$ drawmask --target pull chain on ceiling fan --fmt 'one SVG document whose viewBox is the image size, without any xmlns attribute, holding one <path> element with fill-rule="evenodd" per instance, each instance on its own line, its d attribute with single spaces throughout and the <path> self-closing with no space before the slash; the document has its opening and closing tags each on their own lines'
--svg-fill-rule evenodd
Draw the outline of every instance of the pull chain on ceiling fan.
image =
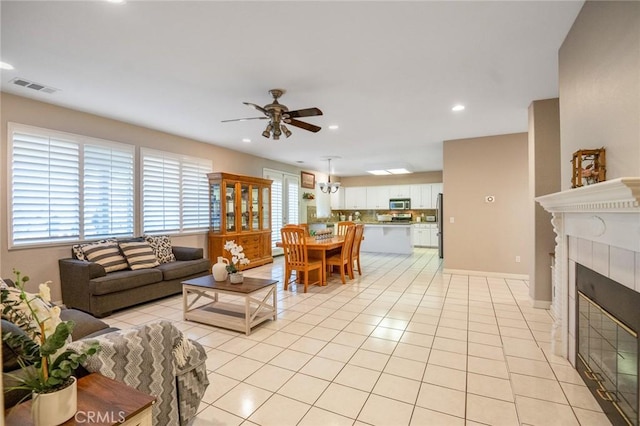
<svg viewBox="0 0 640 426">
<path fill-rule="evenodd" d="M 269 123 L 261 134 L 267 138 L 271 137 L 277 141 L 283 133 L 288 138 L 292 133 L 285 124 L 293 126 L 316 133 L 321 130 L 321 127 L 308 123 L 297 120 L 297 118 L 324 115 L 320 109 L 315 107 L 291 111 L 284 105 L 279 103 L 278 100 L 286 91 L 283 89 L 272 89 L 268 91 L 273 96 L 273 102 L 262 107 L 256 104 L 248 102 L 242 102 L 246 105 L 251 106 L 264 114 L 264 117 L 254 117 L 225 120 L 221 122 L 243 121 L 259 119 L 270 119 Z"/>
</svg>

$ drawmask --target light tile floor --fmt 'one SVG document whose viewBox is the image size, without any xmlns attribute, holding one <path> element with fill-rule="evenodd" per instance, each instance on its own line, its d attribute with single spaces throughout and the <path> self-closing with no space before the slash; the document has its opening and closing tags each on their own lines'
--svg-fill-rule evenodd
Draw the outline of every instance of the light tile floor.
<svg viewBox="0 0 640 426">
<path fill-rule="evenodd" d="M 209 386 L 193 425 L 289 425 L 310 426 L 341 425 L 606 425 L 610 423 L 568 362 L 552 354 L 549 346 L 551 318 L 547 311 L 531 308 L 526 281 L 483 277 L 442 274 L 442 263 L 434 249 L 416 249 L 413 255 L 362 254 L 363 275 L 342 285 L 337 274 L 332 274 L 328 287 L 311 286 L 307 295 L 294 285 L 285 293 L 280 282 L 278 293 L 278 319 L 258 326 L 249 337 L 239 333 L 182 320 L 182 300 L 178 296 L 119 312 L 107 318 L 110 325 L 123 328 L 161 319 L 170 319 L 191 338 L 199 341 L 208 351 Z M 277 257 L 274 263 L 247 271 L 246 275 L 283 280 L 283 259 Z"/>
</svg>

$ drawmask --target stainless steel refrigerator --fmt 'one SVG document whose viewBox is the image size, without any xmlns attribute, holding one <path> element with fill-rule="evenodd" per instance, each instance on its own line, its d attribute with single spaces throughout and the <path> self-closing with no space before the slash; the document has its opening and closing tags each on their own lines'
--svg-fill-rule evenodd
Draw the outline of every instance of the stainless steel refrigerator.
<svg viewBox="0 0 640 426">
<path fill-rule="evenodd" d="M 443 259 L 443 230 L 444 226 L 443 205 L 443 194 L 439 193 L 437 197 L 437 211 L 438 241 L 439 257 Z"/>
</svg>

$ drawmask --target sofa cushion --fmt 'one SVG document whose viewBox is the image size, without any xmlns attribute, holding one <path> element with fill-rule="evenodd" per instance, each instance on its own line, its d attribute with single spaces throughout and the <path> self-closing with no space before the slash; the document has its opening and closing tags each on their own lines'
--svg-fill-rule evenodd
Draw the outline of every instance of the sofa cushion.
<svg viewBox="0 0 640 426">
<path fill-rule="evenodd" d="M 90 287 L 90 293 L 93 295 L 105 295 L 115 292 L 122 291 L 162 281 L 163 277 L 162 271 L 156 268 L 150 269 L 142 269 L 134 271 L 129 270 L 125 271 L 119 271 L 108 274 L 105 276 L 92 279 L 89 283 Z"/>
<path fill-rule="evenodd" d="M 96 241 L 89 243 L 77 244 L 72 246 L 72 250 L 73 258 L 77 259 L 78 260 L 88 261 L 85 256 L 83 251 L 83 247 L 91 245 L 91 244 L 102 243 L 114 242 L 116 240 L 112 238 L 107 238 L 109 239 L 104 239 Z"/>
<path fill-rule="evenodd" d="M 155 254 L 149 244 L 145 241 L 134 242 L 136 241 L 131 241 L 129 242 L 120 242 L 119 246 L 123 253 L 129 265 L 130 269 L 134 270 L 152 268 L 158 266 L 159 264 Z"/>
<path fill-rule="evenodd" d="M 183 261 L 179 261 L 162 264 L 154 269 L 161 270 L 165 281 L 178 279 L 201 273 L 209 270 L 210 264 L 208 259 L 196 259 L 198 260 Z"/>
<path fill-rule="evenodd" d="M 20 367 L 20 366 L 18 361 L 19 357 L 3 339 L 2 347 L 3 371 L 7 372 L 12 371 Z M 27 336 L 25 332 L 19 327 L 8 320 L 3 319 L 1 320 L 2 336 L 6 333 L 10 333 L 16 336 L 18 335 Z"/>
<path fill-rule="evenodd" d="M 104 268 L 107 273 L 127 269 L 129 266 L 126 260 L 120 252 L 119 245 L 115 242 L 106 242 L 104 243 L 97 243 L 85 245 L 82 248 L 86 260 L 97 263 L 104 267 Z"/>
<path fill-rule="evenodd" d="M 177 259 L 173 253 L 170 237 L 167 235 L 153 236 L 149 235 L 145 235 L 144 239 L 149 243 L 157 258 L 159 263 L 162 264 L 172 262 Z"/>
<path fill-rule="evenodd" d="M 63 309 L 60 314 L 60 318 L 64 321 L 73 321 L 75 324 L 72 334 L 72 340 L 75 341 L 98 332 L 109 328 L 108 324 L 87 313 L 74 309 Z"/>
</svg>

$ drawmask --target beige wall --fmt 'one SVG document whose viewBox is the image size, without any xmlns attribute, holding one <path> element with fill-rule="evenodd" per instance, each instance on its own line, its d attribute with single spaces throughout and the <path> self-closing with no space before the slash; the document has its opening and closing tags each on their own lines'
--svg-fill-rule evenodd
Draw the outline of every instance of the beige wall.
<svg viewBox="0 0 640 426">
<path fill-rule="evenodd" d="M 607 162 L 607 179 L 629 176 L 640 176 L 640 1 L 587 1 L 583 7 L 559 51 L 559 91 L 560 97 L 562 190 L 570 189 L 571 183 L 571 154 L 579 149 L 606 148 Z"/>
<path fill-rule="evenodd" d="M 139 147 L 147 147 L 197 157 L 213 159 L 213 170 L 256 176 L 262 176 L 263 167 L 299 174 L 301 168 L 260 158 L 235 151 L 110 119 L 20 97 L 1 92 L 1 107 L 0 204 L 0 277 L 11 277 L 13 267 L 30 276 L 33 290 L 37 289 L 37 284 L 52 279 L 52 298 L 59 301 L 61 297 L 57 259 L 70 256 L 70 244 L 52 247 L 8 250 L 8 221 L 6 208 L 8 199 L 7 152 L 7 122 L 13 122 L 136 145 L 139 153 Z M 194 235 L 172 237 L 172 242 L 176 245 L 196 246 L 206 248 L 206 233 Z M 135 221 L 139 221 L 138 214 Z"/>
<path fill-rule="evenodd" d="M 353 176 L 337 178 L 344 187 L 365 186 L 401 185 L 412 184 L 435 183 L 442 183 L 442 171 L 434 171 L 432 172 L 423 172 L 401 175 L 396 175 L 376 176 L 372 175 L 360 176 Z"/>
<path fill-rule="evenodd" d="M 527 142 L 527 133 L 444 141 L 443 189 L 444 197 L 444 265 L 446 270 L 457 270 L 489 272 L 498 274 L 526 276 L 529 272 L 530 261 L 528 254 L 530 250 L 529 213 Z M 484 198 L 489 195 L 495 196 L 495 203 L 486 203 Z M 515 256 L 521 256 L 521 263 L 516 263 Z M 449 222 L 454 217 L 454 223 Z"/>
<path fill-rule="evenodd" d="M 551 281 L 551 258 L 550 253 L 554 252 L 555 244 L 555 236 L 551 222 L 551 214 L 547 212 L 533 200 L 536 196 L 540 196 L 560 191 L 560 131 L 559 98 L 535 101 L 529 106 L 528 156 L 529 166 L 529 203 L 531 240 L 532 244 L 531 249 L 530 278 L 529 293 L 536 306 L 547 308 L 551 301 L 552 286 Z"/>
</svg>

